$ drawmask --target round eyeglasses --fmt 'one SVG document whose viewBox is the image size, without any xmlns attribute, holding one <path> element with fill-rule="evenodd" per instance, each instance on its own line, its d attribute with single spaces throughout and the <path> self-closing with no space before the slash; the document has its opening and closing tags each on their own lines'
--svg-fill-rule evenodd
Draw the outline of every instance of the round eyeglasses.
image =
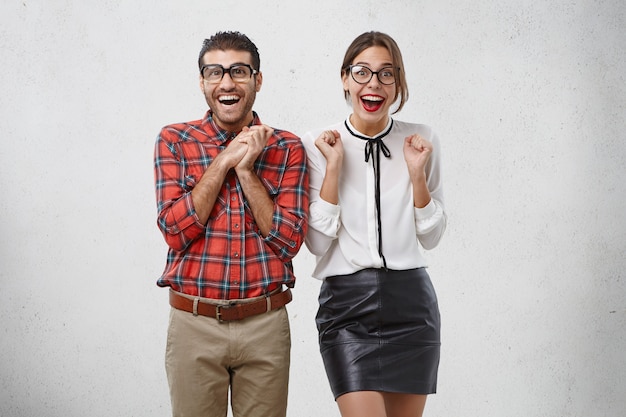
<svg viewBox="0 0 626 417">
<path fill-rule="evenodd" d="M 363 65 L 349 65 L 349 71 L 354 81 L 360 84 L 365 84 L 369 82 L 375 74 L 381 84 L 390 85 L 395 83 L 395 75 L 396 69 L 392 67 L 387 67 L 383 68 L 378 71 L 373 71 L 369 68 Z"/>
<path fill-rule="evenodd" d="M 229 73 L 230 77 L 234 82 L 241 83 L 247 82 L 254 75 L 259 72 L 247 64 L 236 64 L 232 65 L 228 68 L 224 68 L 222 65 L 216 64 L 211 64 L 209 65 L 204 65 L 200 71 L 204 80 L 210 83 L 219 83 L 223 78 L 225 73 Z"/>
</svg>

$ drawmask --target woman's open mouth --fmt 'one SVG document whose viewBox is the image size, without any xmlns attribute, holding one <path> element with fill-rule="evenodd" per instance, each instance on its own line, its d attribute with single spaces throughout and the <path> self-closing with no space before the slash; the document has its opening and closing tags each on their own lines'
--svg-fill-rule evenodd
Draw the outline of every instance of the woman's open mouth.
<svg viewBox="0 0 626 417">
<path fill-rule="evenodd" d="M 375 112 L 381 108 L 385 100 L 383 97 L 371 95 L 365 95 L 360 98 L 363 107 L 366 111 L 371 112 Z"/>
</svg>

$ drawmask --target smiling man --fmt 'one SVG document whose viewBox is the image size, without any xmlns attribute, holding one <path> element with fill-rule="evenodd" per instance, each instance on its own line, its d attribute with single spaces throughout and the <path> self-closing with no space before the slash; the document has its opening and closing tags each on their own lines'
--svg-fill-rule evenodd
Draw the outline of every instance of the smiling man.
<svg viewBox="0 0 626 417">
<path fill-rule="evenodd" d="M 291 133 L 264 125 L 252 108 L 263 81 L 257 47 L 249 38 L 238 32 L 220 32 L 204 41 L 199 57 L 200 87 L 210 108 L 201 120 L 164 126 L 156 140 L 154 159 L 158 225 L 169 247 L 165 269 L 157 284 L 169 288 L 170 314 L 166 351 L 166 369 L 170 388 L 173 416 L 226 416 L 230 390 L 233 417 L 268 417 L 285 416 L 286 412 L 291 340 L 286 305 L 291 299 L 290 288 L 296 283 L 291 261 L 300 248 L 306 233 L 308 206 L 308 177 L 305 152 L 299 138 Z"/>
</svg>

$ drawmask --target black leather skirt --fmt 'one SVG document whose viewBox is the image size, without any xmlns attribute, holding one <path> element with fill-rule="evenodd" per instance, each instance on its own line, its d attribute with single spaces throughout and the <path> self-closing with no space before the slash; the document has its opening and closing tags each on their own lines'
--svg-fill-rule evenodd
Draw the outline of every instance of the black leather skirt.
<svg viewBox="0 0 626 417">
<path fill-rule="evenodd" d="M 321 353 L 332 392 L 336 398 L 345 393 L 357 391 L 373 391 L 418 394 L 430 394 L 436 392 L 437 376 L 440 354 L 440 317 L 436 294 L 428 274 L 424 268 L 402 271 L 368 269 L 352 274 L 326 278 L 322 284 L 319 297 L 320 306 L 316 318 Z"/>
</svg>

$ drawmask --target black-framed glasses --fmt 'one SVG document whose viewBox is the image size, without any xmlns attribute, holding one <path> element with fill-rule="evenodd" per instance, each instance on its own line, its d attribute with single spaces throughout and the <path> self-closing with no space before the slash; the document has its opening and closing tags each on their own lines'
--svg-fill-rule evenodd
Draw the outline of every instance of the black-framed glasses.
<svg viewBox="0 0 626 417">
<path fill-rule="evenodd" d="M 362 65 L 349 65 L 349 71 L 354 81 L 360 84 L 365 84 L 369 82 L 375 74 L 376 75 L 380 83 L 386 85 L 390 85 L 395 83 L 396 79 L 396 68 L 392 67 L 385 67 L 377 71 L 373 71 L 366 66 Z"/>
<path fill-rule="evenodd" d="M 239 83 L 243 83 L 249 81 L 252 76 L 258 73 L 258 71 L 252 68 L 250 65 L 241 63 L 242 64 L 232 64 L 229 68 L 225 68 L 221 65 L 215 64 L 204 65 L 200 71 L 204 80 L 210 83 L 219 83 L 223 78 L 225 73 L 228 73 L 233 81 Z"/>
</svg>

